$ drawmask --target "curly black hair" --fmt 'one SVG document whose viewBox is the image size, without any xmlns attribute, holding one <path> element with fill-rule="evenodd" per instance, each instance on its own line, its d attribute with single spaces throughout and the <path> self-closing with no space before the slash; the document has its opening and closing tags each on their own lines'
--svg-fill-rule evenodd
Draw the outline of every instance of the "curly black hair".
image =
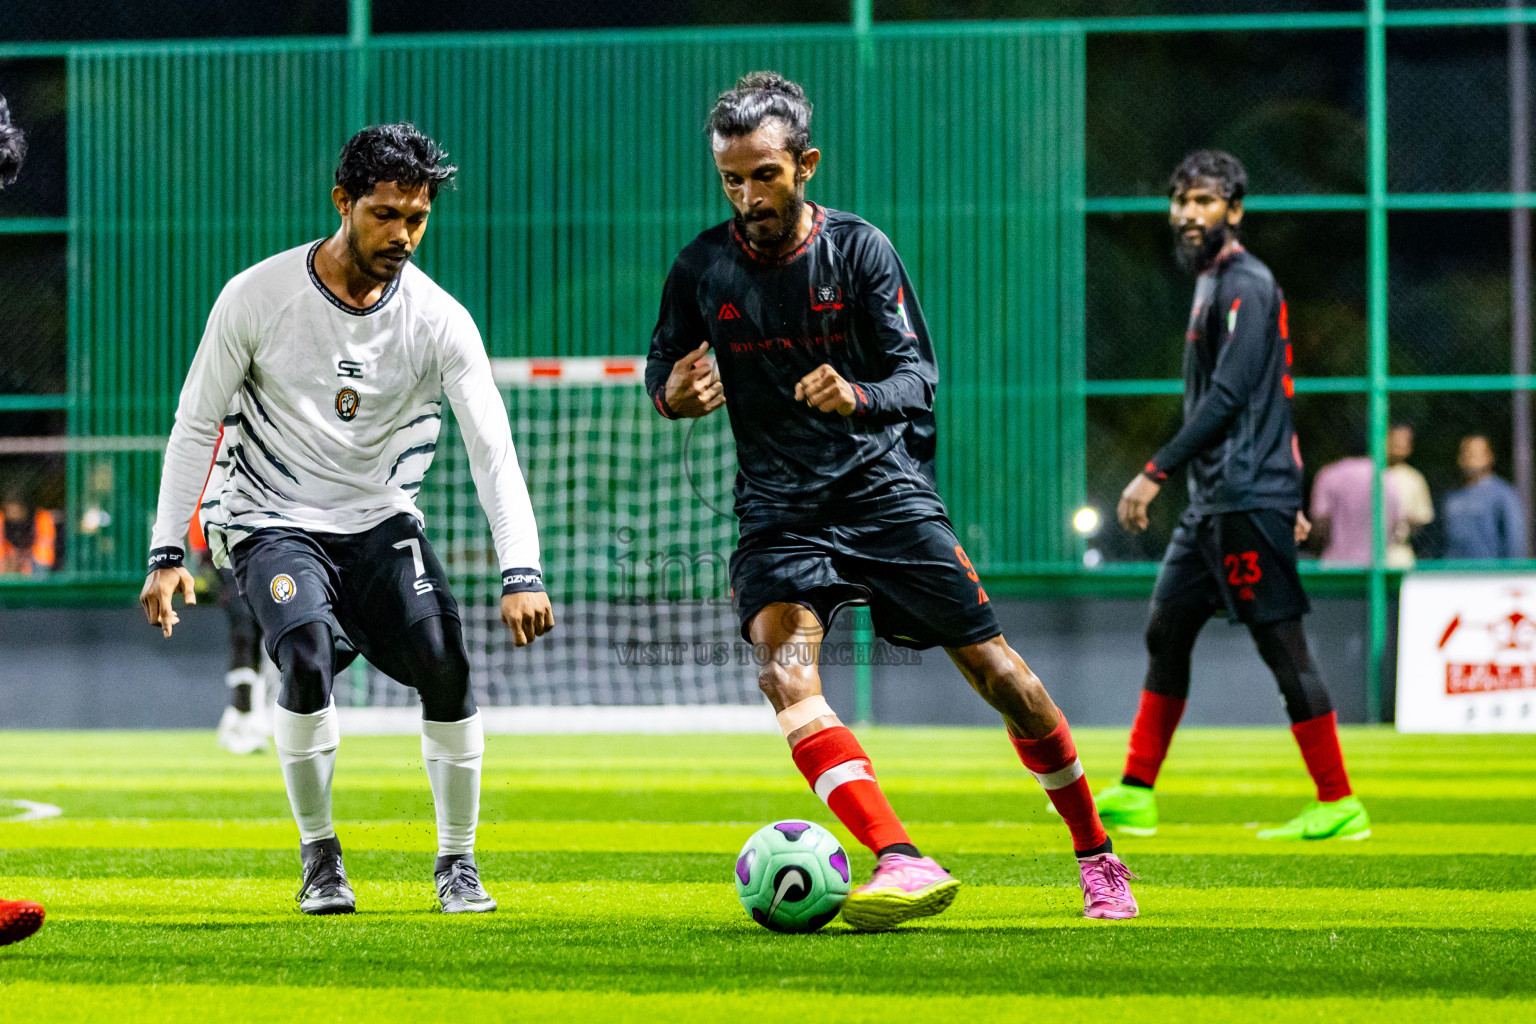
<svg viewBox="0 0 1536 1024">
<path fill-rule="evenodd" d="M 22 131 L 11 123 L 9 108 L 4 96 L 0 96 L 0 188 L 10 185 L 17 179 L 26 151 L 26 140 Z"/>
<path fill-rule="evenodd" d="M 1240 160 L 1229 153 L 1217 150 L 1198 150 L 1187 155 L 1172 174 L 1169 181 L 1169 195 L 1173 196 L 1186 189 L 1199 179 L 1218 182 L 1225 199 L 1229 202 L 1241 200 L 1246 194 L 1248 183 L 1246 172 Z"/>
<path fill-rule="evenodd" d="M 435 199 L 439 188 L 453 177 L 459 168 L 447 162 L 447 154 L 440 145 L 409 123 L 371 126 L 355 134 L 342 149 L 334 179 L 354 200 L 370 194 L 379 182 L 393 181 L 403 188 L 427 187 L 430 198 Z"/>
<path fill-rule="evenodd" d="M 785 126 L 785 146 L 797 162 L 805 151 L 811 147 L 810 130 L 812 107 L 800 85 L 775 72 L 757 71 L 740 76 L 734 87 L 719 96 L 706 124 L 706 131 L 728 138 L 746 135 L 754 131 L 768 118 L 776 118 Z"/>
</svg>

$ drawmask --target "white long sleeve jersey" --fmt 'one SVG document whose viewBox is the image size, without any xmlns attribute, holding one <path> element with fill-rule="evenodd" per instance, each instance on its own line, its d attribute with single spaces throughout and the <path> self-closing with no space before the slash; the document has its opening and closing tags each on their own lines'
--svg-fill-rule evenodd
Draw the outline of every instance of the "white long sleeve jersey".
<svg viewBox="0 0 1536 1024">
<path fill-rule="evenodd" d="M 319 241 L 272 256 L 231 279 L 217 298 L 182 391 L 166 452 L 149 567 L 179 565 L 191 516 L 199 508 L 215 561 L 227 565 L 228 551 L 263 527 L 290 527 L 316 533 L 361 533 L 402 512 L 422 518 L 414 500 L 435 453 L 445 394 L 462 431 L 478 496 L 488 518 L 506 589 L 536 589 L 540 571 L 539 542 L 527 488 L 518 464 L 506 413 L 477 326 L 462 305 L 411 263 L 366 311 L 348 307 L 328 292 L 313 269 Z"/>
</svg>

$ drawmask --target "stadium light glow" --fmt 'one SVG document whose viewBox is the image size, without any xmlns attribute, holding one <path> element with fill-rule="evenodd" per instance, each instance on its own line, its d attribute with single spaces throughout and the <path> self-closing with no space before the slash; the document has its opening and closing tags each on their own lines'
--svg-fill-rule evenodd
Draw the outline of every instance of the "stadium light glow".
<svg viewBox="0 0 1536 1024">
<path fill-rule="evenodd" d="M 1099 512 L 1091 506 L 1085 506 L 1076 511 L 1072 520 L 1073 527 L 1080 535 L 1091 536 L 1098 531 L 1100 523 Z"/>
</svg>

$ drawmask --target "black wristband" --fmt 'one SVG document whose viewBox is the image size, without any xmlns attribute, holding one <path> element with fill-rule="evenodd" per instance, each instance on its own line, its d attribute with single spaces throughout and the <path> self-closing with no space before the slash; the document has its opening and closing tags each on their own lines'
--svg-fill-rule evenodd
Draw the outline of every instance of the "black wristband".
<svg viewBox="0 0 1536 1024">
<path fill-rule="evenodd" d="M 540 571 L 532 568 L 505 569 L 502 573 L 503 596 L 511 594 L 529 592 L 543 592 L 545 589 Z"/>
<path fill-rule="evenodd" d="M 175 547 L 164 547 L 154 549 L 149 552 L 147 574 L 158 570 L 180 568 L 184 566 L 185 556 L 182 549 Z"/>
</svg>

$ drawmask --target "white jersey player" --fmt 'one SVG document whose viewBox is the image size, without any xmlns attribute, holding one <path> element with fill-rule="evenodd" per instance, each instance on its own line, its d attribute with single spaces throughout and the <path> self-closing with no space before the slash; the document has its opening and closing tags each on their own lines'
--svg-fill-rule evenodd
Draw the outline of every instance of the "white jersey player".
<svg viewBox="0 0 1536 1024">
<path fill-rule="evenodd" d="M 231 279 L 217 300 L 182 391 L 163 471 L 148 577 L 141 598 L 150 622 L 169 636 L 178 619 L 171 602 L 177 590 L 194 601 L 182 543 L 198 505 L 215 562 L 231 565 L 283 677 L 273 736 L 300 834 L 303 875 L 298 900 L 304 913 L 348 913 L 356 907 L 331 819 L 331 783 L 339 734 L 331 693 L 333 676 L 352 650 L 419 692 L 423 708 L 422 747 L 436 807 L 439 850 L 434 872 L 444 912 L 495 910 L 480 881 L 473 855 L 484 741 L 458 615 L 445 573 L 424 534 L 414 498 L 435 452 L 445 395 L 463 432 L 480 501 L 488 516 L 503 577 L 502 617 L 519 647 L 551 629 L 554 617 L 542 583 L 537 532 L 506 415 L 478 330 L 465 309 L 409 261 L 422 237 L 438 187 L 455 172 L 440 147 L 409 124 L 364 129 L 343 148 L 332 198 L 342 222 L 334 236 L 275 255 Z M 204 491 L 222 428 L 225 476 Z"/>
</svg>

